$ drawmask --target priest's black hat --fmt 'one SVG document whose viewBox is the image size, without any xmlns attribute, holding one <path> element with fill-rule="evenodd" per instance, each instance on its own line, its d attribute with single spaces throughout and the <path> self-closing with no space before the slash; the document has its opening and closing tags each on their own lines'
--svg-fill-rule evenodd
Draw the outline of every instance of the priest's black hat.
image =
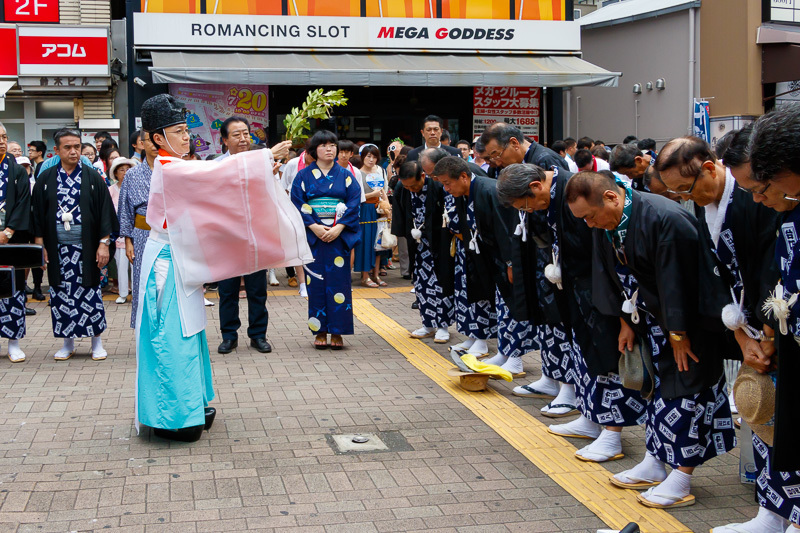
<svg viewBox="0 0 800 533">
<path fill-rule="evenodd" d="M 185 123 L 186 119 L 187 111 L 182 103 L 177 101 L 174 97 L 168 94 L 159 94 L 145 101 L 142 106 L 141 110 L 142 130 L 149 132 L 153 132 L 176 124 Z"/>
</svg>

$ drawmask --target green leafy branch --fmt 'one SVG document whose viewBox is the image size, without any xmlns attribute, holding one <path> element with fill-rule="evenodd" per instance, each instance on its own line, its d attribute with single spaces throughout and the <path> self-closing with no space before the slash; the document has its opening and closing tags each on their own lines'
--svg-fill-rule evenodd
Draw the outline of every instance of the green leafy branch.
<svg viewBox="0 0 800 533">
<path fill-rule="evenodd" d="M 310 121 L 312 119 L 330 119 L 332 107 L 347 105 L 348 100 L 344 95 L 344 89 L 325 92 L 321 89 L 317 89 L 309 92 L 307 99 L 300 108 L 294 107 L 284 120 L 284 125 L 286 129 L 285 139 L 295 141 L 301 141 L 308 138 L 309 134 L 304 133 L 311 130 Z"/>
</svg>

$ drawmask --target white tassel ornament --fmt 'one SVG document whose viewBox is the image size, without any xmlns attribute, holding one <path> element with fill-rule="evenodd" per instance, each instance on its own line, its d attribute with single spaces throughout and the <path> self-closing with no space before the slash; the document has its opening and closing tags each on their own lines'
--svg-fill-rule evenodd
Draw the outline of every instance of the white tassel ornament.
<svg viewBox="0 0 800 533">
<path fill-rule="evenodd" d="M 638 309 L 636 304 L 638 299 L 638 289 L 628 298 L 627 296 L 622 305 L 622 310 L 623 312 L 631 315 L 631 320 L 634 324 L 638 324 L 640 320 Z"/>
<path fill-rule="evenodd" d="M 723 307 L 721 317 L 724 324 L 729 330 L 735 331 L 740 329 L 744 331 L 750 338 L 758 340 L 761 336 L 760 332 L 748 324 L 747 316 L 744 310 L 744 289 L 742 289 L 740 301 L 739 299 L 738 303 L 733 289 L 731 289 L 731 294 L 733 298 L 733 302 Z"/>
<path fill-rule="evenodd" d="M 64 228 L 66 231 L 70 231 L 71 227 L 69 223 L 73 221 L 73 216 L 71 212 L 62 212 L 61 219 L 64 224 Z"/>
<path fill-rule="evenodd" d="M 562 271 L 555 252 L 553 252 L 553 263 L 546 266 L 544 272 L 545 277 L 553 284 L 555 284 L 559 290 L 563 289 L 562 282 Z"/>
<path fill-rule="evenodd" d="M 768 316 L 772 316 L 779 321 L 779 328 L 782 335 L 788 335 L 788 319 L 791 307 L 795 304 L 798 298 L 798 293 L 793 294 L 787 302 L 784 298 L 784 287 L 779 283 L 776 287 L 774 292 L 765 302 L 763 306 L 763 310 Z"/>
<path fill-rule="evenodd" d="M 414 239 L 419 243 L 421 242 L 422 232 L 420 228 L 418 228 L 415 224 L 415 227 L 411 230 L 411 234 Z"/>
<path fill-rule="evenodd" d="M 527 242 L 527 223 L 526 225 L 527 220 L 525 212 L 520 211 L 519 214 L 520 221 L 516 227 L 515 232 L 515 236 L 521 236 L 523 242 Z"/>
<path fill-rule="evenodd" d="M 478 240 L 479 236 L 478 231 L 474 232 L 472 237 L 469 243 L 469 248 L 470 250 L 475 252 L 475 254 L 480 254 L 480 249 L 478 244 Z"/>
</svg>

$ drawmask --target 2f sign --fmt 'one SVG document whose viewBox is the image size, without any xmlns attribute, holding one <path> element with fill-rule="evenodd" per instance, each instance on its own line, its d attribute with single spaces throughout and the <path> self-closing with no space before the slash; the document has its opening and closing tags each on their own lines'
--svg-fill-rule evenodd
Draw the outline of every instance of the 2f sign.
<svg viewBox="0 0 800 533">
<path fill-rule="evenodd" d="M 11 22 L 46 23 L 50 22 L 55 23 L 59 23 L 59 4 L 58 0 L 5 0 L 4 7 L 5 21 Z"/>
</svg>

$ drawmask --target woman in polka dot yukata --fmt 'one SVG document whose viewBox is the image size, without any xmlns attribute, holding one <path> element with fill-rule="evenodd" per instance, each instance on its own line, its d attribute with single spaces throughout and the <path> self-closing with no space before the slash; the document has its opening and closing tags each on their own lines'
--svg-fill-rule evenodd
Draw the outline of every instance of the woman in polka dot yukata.
<svg viewBox="0 0 800 533">
<path fill-rule="evenodd" d="M 310 140 L 308 151 L 315 161 L 298 173 L 292 184 L 291 199 L 302 215 L 310 248 L 315 261 L 306 267 L 306 277 L 309 307 L 309 328 L 316 336 L 314 344 L 317 349 L 326 349 L 328 345 L 327 335 L 331 335 L 330 348 L 337 351 L 343 348 L 342 335 L 353 335 L 353 316 L 350 267 L 350 252 L 360 240 L 359 216 L 361 190 L 353 175 L 336 163 L 338 139 L 334 133 L 327 131 L 318 131 Z"/>
</svg>

